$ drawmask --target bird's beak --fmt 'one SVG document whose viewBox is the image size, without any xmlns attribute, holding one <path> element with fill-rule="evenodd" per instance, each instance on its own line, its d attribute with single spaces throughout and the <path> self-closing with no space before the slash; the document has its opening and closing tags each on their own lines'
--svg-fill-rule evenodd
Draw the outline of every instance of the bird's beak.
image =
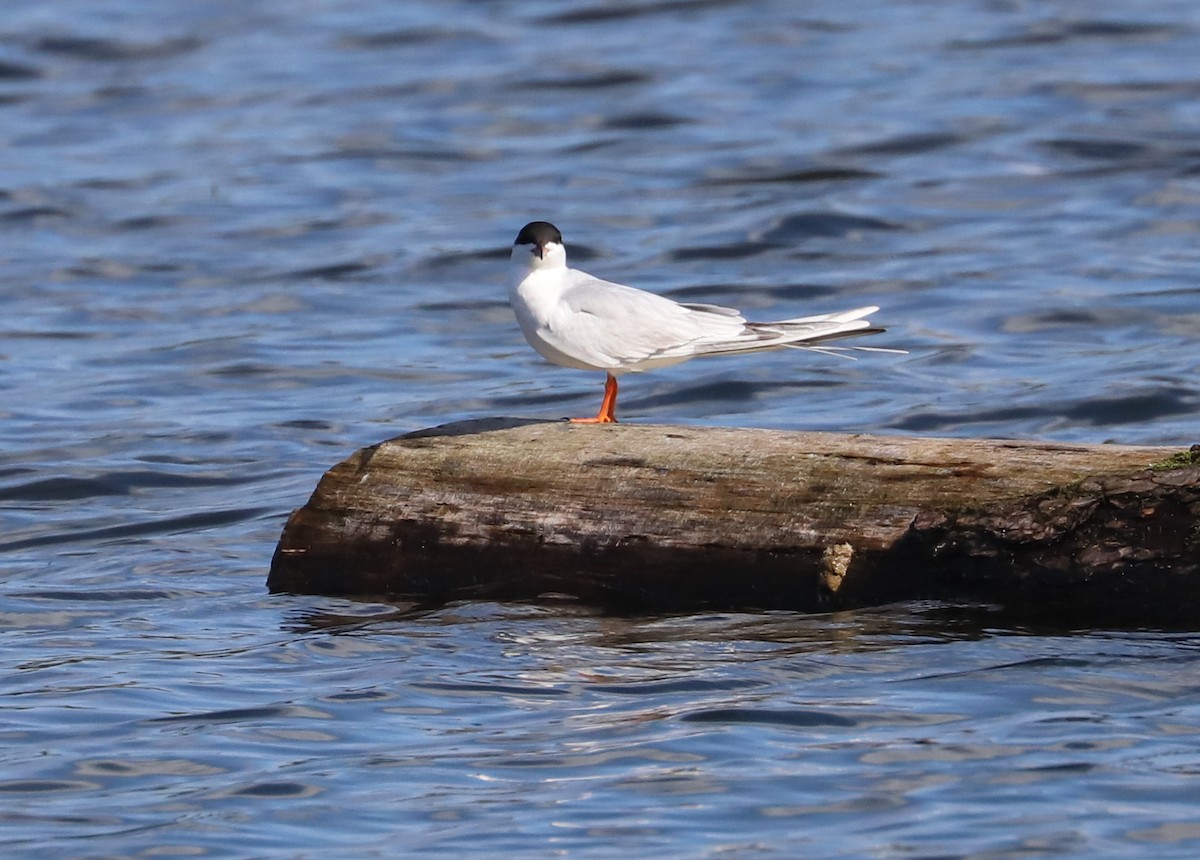
<svg viewBox="0 0 1200 860">
<path fill-rule="evenodd" d="M 544 259 L 544 246 L 539 244 L 535 246 L 534 252 L 540 259 Z"/>
</svg>

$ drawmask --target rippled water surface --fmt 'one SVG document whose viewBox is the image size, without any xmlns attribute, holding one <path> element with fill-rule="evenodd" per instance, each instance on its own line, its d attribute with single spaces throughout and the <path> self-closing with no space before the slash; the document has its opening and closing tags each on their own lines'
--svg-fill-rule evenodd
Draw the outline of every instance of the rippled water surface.
<svg viewBox="0 0 1200 860">
<path fill-rule="evenodd" d="M 0 839 L 5 856 L 1017 857 L 1194 856 L 1200 849 L 1200 639 L 1192 632 L 1031 629 L 988 607 L 902 605 L 827 617 L 783 613 L 613 619 L 573 606 L 462 605 L 429 610 L 264 593 L 266 566 L 286 513 L 305 499 L 323 470 L 358 447 L 426 425 L 486 415 L 557 416 L 595 409 L 602 379 L 546 366 L 522 341 L 505 301 L 506 250 L 523 222 L 544 217 L 563 227 L 574 263 L 605 277 L 770 318 L 878 303 L 887 343 L 910 352 L 847 361 L 788 353 L 695 363 L 627 380 L 621 414 L 630 421 L 1185 445 L 1196 442 L 1200 316 L 1200 11 L 1193 1 L 808 3 L 720 0 L 505 2 L 7 0 L 0 24 Z"/>
</svg>

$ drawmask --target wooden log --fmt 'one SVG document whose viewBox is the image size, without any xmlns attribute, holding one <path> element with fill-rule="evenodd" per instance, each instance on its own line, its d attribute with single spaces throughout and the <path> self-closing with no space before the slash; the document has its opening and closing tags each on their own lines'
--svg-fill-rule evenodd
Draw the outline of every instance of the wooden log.
<svg viewBox="0 0 1200 860">
<path fill-rule="evenodd" d="M 459 599 L 534 599 L 548 594 L 569 595 L 601 606 L 626 609 L 773 608 L 828 610 L 912 599 L 980 600 L 1134 624 L 1200 616 L 1200 445 L 1184 452 L 1170 448 L 899 437 L 626 424 L 587 427 L 560 422 L 486 419 L 419 431 L 361 450 L 325 474 L 308 503 L 289 517 L 274 556 L 268 582 L 271 591 L 392 597 L 437 602 Z"/>
</svg>

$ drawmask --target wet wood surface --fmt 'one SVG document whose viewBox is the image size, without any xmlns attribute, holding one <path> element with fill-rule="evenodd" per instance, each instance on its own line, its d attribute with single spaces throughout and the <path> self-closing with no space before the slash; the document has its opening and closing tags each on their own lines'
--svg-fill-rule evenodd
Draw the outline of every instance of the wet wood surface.
<svg viewBox="0 0 1200 860">
<path fill-rule="evenodd" d="M 821 611 L 912 599 L 983 600 L 1065 615 L 1111 618 L 1121 624 L 1196 616 L 1200 601 L 1200 449 L 854 435 L 631 424 L 588 426 L 510 419 L 485 419 L 421 431 L 363 449 L 328 471 L 305 506 L 292 513 L 276 550 L 267 584 L 273 591 L 390 597 L 435 602 L 463 599 L 535 599 L 557 594 L 620 610 L 680 611 L 701 608 L 784 608 Z"/>
</svg>

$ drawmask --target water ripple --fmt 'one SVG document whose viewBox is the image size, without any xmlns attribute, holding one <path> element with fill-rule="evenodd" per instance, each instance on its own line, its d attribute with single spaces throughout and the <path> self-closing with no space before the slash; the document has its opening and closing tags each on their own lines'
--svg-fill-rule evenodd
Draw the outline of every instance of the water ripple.
<svg viewBox="0 0 1200 860">
<path fill-rule="evenodd" d="M 12 552 L 44 546 L 77 543 L 103 543 L 145 539 L 155 535 L 168 535 L 215 528 L 219 526 L 239 523 L 273 513 L 275 510 L 259 507 L 207 511 L 112 525 L 75 524 L 68 530 L 57 530 L 20 538 L 21 529 L 9 531 L 8 539 L 0 540 L 0 552 Z"/>
<path fill-rule="evenodd" d="M 105 62 L 120 62 L 167 58 L 197 50 L 203 44 L 199 39 L 190 37 L 173 38 L 150 42 L 137 42 L 98 37 L 61 35 L 44 37 L 34 42 L 33 49 L 45 53 L 64 55 L 83 60 Z"/>
<path fill-rule="evenodd" d="M 252 476 L 208 475 L 186 474 L 139 470 L 135 471 L 116 471 L 90 478 L 60 477 L 39 478 L 26 482 L 0 486 L 0 502 L 9 501 L 37 502 L 78 500 L 108 496 L 127 496 L 144 489 L 159 488 L 215 487 L 250 483 L 258 479 Z M 35 470 L 29 469 L 20 472 L 37 474 Z M 0 478 L 6 476 L 0 471 Z"/>
<path fill-rule="evenodd" d="M 680 719 L 686 722 L 705 723 L 770 725 L 801 728 L 822 727 L 855 727 L 859 725 L 858 721 L 851 717 L 825 711 L 754 709 L 732 708 L 721 708 L 694 712 L 682 715 Z"/>
</svg>

